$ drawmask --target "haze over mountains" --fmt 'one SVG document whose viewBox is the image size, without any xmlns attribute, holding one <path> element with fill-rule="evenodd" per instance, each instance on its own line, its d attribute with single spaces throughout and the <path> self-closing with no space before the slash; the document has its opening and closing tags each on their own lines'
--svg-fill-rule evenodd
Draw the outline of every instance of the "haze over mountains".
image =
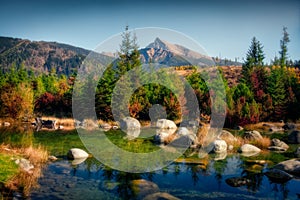
<svg viewBox="0 0 300 200">
<path fill-rule="evenodd" d="M 69 75 L 75 72 L 80 66 L 82 62 L 91 51 L 81 48 L 55 42 L 31 41 L 25 39 L 21 39 L 6 37 L 0 37 L 0 70 L 5 71 L 14 65 L 18 67 L 21 65 L 28 69 L 33 71 L 36 73 L 48 73 L 53 70 L 54 70 L 59 74 Z M 169 43 L 156 38 L 154 41 L 144 48 L 140 49 L 141 59 L 142 63 L 150 63 L 148 62 L 163 64 L 169 66 L 181 66 L 194 64 L 203 65 L 212 65 L 213 61 L 210 57 L 200 54 L 185 47 L 178 45 Z M 104 63 L 112 62 L 115 58 L 110 55 L 114 55 L 109 53 L 104 55 L 99 55 L 101 60 L 105 61 Z M 236 63 L 227 63 L 227 65 L 240 65 L 240 63 Z M 219 61 L 224 62 L 224 59 Z"/>
</svg>

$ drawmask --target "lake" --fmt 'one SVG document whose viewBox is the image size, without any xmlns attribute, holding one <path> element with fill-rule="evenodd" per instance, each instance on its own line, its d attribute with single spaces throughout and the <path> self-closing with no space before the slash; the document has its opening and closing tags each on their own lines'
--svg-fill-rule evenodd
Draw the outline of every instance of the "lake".
<svg viewBox="0 0 300 200">
<path fill-rule="evenodd" d="M 69 148 L 76 147 L 85 149 L 78 136 L 76 131 L 44 131 L 31 134 L 27 133 L 15 135 L 11 134 L 6 134 L 2 139 L 19 144 L 30 141 L 36 144 L 43 144 L 54 155 L 58 157 L 57 161 L 48 163 L 43 170 L 43 175 L 39 180 L 40 187 L 32 190 L 29 199 L 142 199 L 148 196 L 148 198 L 154 198 L 153 193 L 165 195 L 163 199 L 174 197 L 181 199 L 288 199 L 299 199 L 300 187 L 300 180 L 293 179 L 285 183 L 275 183 L 269 180 L 263 173 L 267 168 L 286 158 L 286 154 L 272 153 L 264 152 L 257 156 L 247 158 L 237 154 L 228 154 L 226 158 L 222 160 L 217 160 L 215 155 L 211 154 L 201 162 L 195 163 L 190 163 L 191 161 L 200 161 L 196 154 L 189 158 L 182 158 L 160 170 L 148 173 L 127 173 L 111 169 L 93 158 L 89 158 L 77 165 L 73 165 L 65 156 Z M 249 161 L 258 159 L 273 160 L 273 163 L 259 165 Z M 244 181 L 245 183 L 232 186 L 232 180 Z"/>
</svg>

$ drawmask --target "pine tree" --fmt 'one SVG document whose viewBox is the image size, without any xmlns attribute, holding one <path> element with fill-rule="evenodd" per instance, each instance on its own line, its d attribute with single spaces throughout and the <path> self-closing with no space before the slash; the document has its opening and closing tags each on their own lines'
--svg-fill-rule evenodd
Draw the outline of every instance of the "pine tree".
<svg viewBox="0 0 300 200">
<path fill-rule="evenodd" d="M 124 99 L 128 99 L 133 91 L 131 91 L 132 85 L 134 81 L 138 81 L 138 78 L 134 78 L 134 80 L 130 80 L 126 76 L 127 72 L 133 69 L 141 66 L 140 58 L 140 54 L 139 54 L 136 35 L 129 31 L 128 26 L 126 26 L 125 30 L 122 34 L 122 41 L 120 45 L 120 49 L 118 53 L 119 56 L 115 63 L 108 67 L 100 81 L 98 85 L 96 96 L 96 106 L 98 117 L 99 117 L 105 120 L 110 120 L 113 118 L 112 113 L 112 108 L 114 108 L 114 115 L 115 120 L 119 120 L 125 116 L 129 106 L 129 102 L 125 102 Z M 134 72 L 138 75 L 138 69 Z"/>
<path fill-rule="evenodd" d="M 272 99 L 273 108 L 273 112 L 271 118 L 278 120 L 283 118 L 286 113 L 286 95 L 285 84 L 282 80 L 282 79 L 284 75 L 284 71 L 281 67 L 281 69 L 274 69 L 272 70 L 270 75 L 268 78 L 268 83 L 267 90 L 270 95 Z"/>
<path fill-rule="evenodd" d="M 283 67 L 287 65 L 288 56 L 287 51 L 288 50 L 287 45 L 290 41 L 288 32 L 287 31 L 287 27 L 283 27 L 283 37 L 281 41 L 280 39 L 280 46 L 281 50 L 279 51 L 280 57 L 280 66 Z"/>
<path fill-rule="evenodd" d="M 252 72 L 254 67 L 260 67 L 264 65 L 263 61 L 265 57 L 264 54 L 263 50 L 263 46 L 261 44 L 256 38 L 257 37 L 253 37 L 251 43 L 251 45 L 248 51 L 246 56 L 246 60 L 242 67 L 242 74 L 243 76 L 242 81 L 245 83 L 249 83 L 249 78 Z"/>
</svg>

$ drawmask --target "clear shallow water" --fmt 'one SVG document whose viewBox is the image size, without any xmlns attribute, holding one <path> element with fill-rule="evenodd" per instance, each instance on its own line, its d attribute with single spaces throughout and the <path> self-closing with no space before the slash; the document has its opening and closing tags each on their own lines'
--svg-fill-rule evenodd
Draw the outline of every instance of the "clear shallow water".
<svg viewBox="0 0 300 200">
<path fill-rule="evenodd" d="M 93 158 L 89 158 L 84 162 L 75 167 L 71 165 L 70 161 L 64 160 L 60 160 L 49 164 L 44 171 L 44 175 L 39 181 L 41 187 L 33 191 L 30 197 L 32 199 L 136 199 L 137 197 L 131 186 L 131 180 L 144 179 L 153 182 L 159 187 L 160 192 L 166 192 L 180 199 L 276 199 L 298 199 L 297 193 L 300 193 L 300 180 L 293 179 L 286 183 L 282 184 L 274 183 L 270 182 L 268 178 L 261 173 L 251 173 L 244 170 L 243 166 L 243 162 L 238 155 L 232 155 L 224 161 L 211 161 L 207 168 L 203 169 L 200 165 L 192 164 L 174 163 L 163 169 L 152 173 L 136 174 L 131 174 L 112 170 L 104 166 Z M 239 177 L 243 176 L 251 180 L 251 184 L 247 186 L 233 187 L 226 183 L 226 178 Z"/>
<path fill-rule="evenodd" d="M 34 133 L 29 131 L 4 130 L 0 130 L 1 136 L 1 142 L 7 143 L 9 142 L 16 146 L 20 146 L 34 144 L 40 144 L 46 148 L 54 155 L 59 157 L 58 161 L 48 163 L 43 170 L 43 176 L 39 180 L 40 187 L 33 190 L 28 199 L 141 199 L 145 196 L 139 194 L 144 192 L 134 190 L 131 183 L 134 180 L 144 179 L 157 186 L 159 189 L 149 192 L 166 192 L 180 199 L 228 199 L 232 200 L 237 199 L 299 199 L 298 195 L 300 192 L 300 180 L 293 179 L 284 184 L 272 183 L 263 173 L 268 167 L 267 165 L 261 166 L 247 163 L 247 159 L 264 159 L 273 161 L 275 164 L 285 159 L 290 159 L 285 155 L 274 154 L 261 155 L 257 157 L 247 158 L 243 157 L 238 154 L 228 155 L 225 160 L 213 161 L 214 155 L 210 155 L 207 160 L 209 164 L 205 167 L 200 164 L 173 163 L 165 168 L 151 173 L 133 174 L 112 170 L 99 162 L 93 158 L 89 158 L 77 166 L 73 166 L 65 157 L 68 150 L 73 147 L 85 149 L 76 131 L 67 132 L 65 131 L 47 131 Z M 238 187 L 232 187 L 225 181 L 233 177 L 244 178 L 250 182 L 246 185 Z M 123 136 L 119 136 L 112 132 L 114 141 L 122 141 Z M 147 143 L 149 148 L 152 146 Z"/>
</svg>

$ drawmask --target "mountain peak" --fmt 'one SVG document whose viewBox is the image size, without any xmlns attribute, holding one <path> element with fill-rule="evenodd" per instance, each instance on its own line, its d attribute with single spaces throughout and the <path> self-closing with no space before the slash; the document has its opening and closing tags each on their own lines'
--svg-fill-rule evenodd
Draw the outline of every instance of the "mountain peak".
<svg viewBox="0 0 300 200">
<path fill-rule="evenodd" d="M 163 41 L 159 38 L 157 36 L 153 43 L 151 43 L 145 48 L 152 48 L 156 49 L 169 50 L 167 46 L 166 42 Z"/>
</svg>

